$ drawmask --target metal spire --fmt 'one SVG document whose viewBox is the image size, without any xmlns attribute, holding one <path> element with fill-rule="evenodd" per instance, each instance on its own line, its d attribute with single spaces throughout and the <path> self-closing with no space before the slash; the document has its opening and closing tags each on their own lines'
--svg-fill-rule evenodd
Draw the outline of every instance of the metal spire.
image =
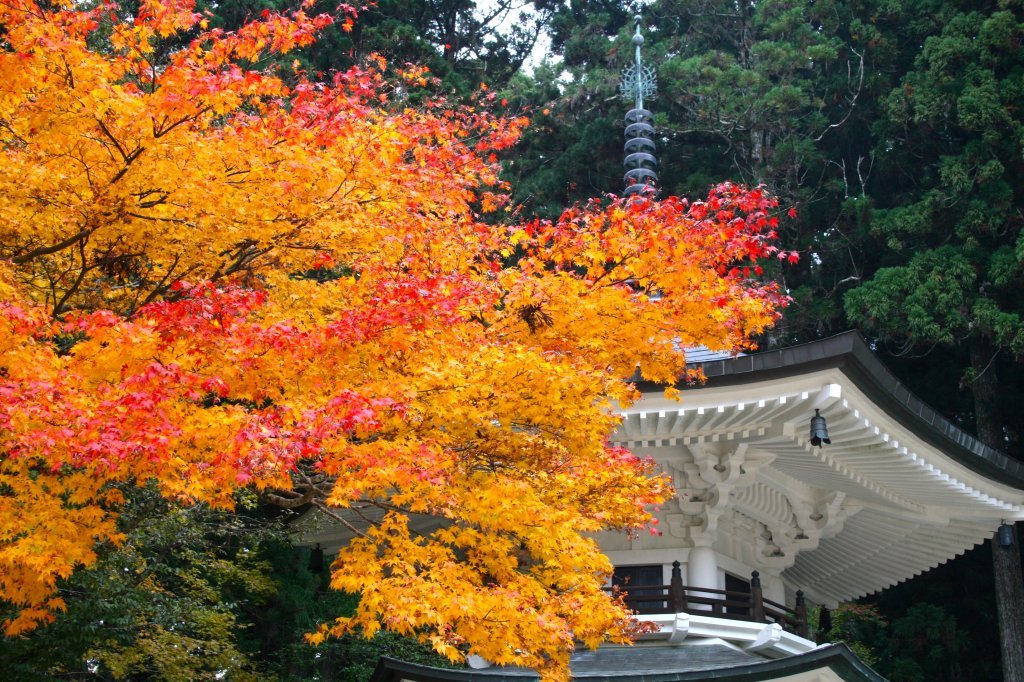
<svg viewBox="0 0 1024 682">
<path fill-rule="evenodd" d="M 641 16 L 635 15 L 635 33 L 632 40 L 635 47 L 635 62 L 623 72 L 620 90 L 624 97 L 633 100 L 635 106 L 625 115 L 625 153 L 624 166 L 626 170 L 624 180 L 627 186 L 622 195 L 629 196 L 636 194 L 651 196 L 656 194 L 657 173 L 653 170 L 657 167 L 656 146 L 652 138 L 655 132 L 652 112 L 644 108 L 644 97 L 652 98 L 656 91 L 656 75 L 653 68 L 642 63 L 641 50 L 644 40 L 640 30 Z"/>
</svg>

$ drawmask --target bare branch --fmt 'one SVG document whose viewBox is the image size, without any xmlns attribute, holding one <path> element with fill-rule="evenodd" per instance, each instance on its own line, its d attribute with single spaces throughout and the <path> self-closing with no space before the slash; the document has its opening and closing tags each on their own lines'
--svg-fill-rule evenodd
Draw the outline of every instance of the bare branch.
<svg viewBox="0 0 1024 682">
<path fill-rule="evenodd" d="M 355 534 L 361 537 L 368 537 L 365 533 L 357 528 L 329 507 L 324 501 L 314 499 L 312 503 L 315 507 L 331 518 L 337 521 L 353 532 Z"/>
<path fill-rule="evenodd" d="M 86 228 L 73 235 L 55 244 L 44 247 L 38 247 L 26 253 L 12 258 L 11 261 L 15 264 L 23 264 L 38 257 L 52 254 L 67 248 L 73 245 L 80 240 L 88 236 L 96 228 Z"/>
<path fill-rule="evenodd" d="M 842 126 L 851 116 L 856 105 L 859 96 L 863 89 L 864 73 L 864 57 L 863 53 L 859 53 L 851 47 L 851 51 L 859 58 L 858 79 L 858 83 L 850 101 L 849 108 L 846 114 L 838 123 L 830 124 L 820 135 L 813 139 L 814 142 L 819 142 L 831 130 Z"/>
</svg>

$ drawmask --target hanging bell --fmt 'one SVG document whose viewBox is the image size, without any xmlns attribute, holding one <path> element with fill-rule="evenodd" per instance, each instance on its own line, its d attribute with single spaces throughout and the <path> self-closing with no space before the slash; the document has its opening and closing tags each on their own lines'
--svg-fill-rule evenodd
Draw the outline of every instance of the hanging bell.
<svg viewBox="0 0 1024 682">
<path fill-rule="evenodd" d="M 812 445 L 820 448 L 823 444 L 832 444 L 827 431 L 827 426 L 825 417 L 821 416 L 819 409 L 815 409 L 815 416 L 812 417 L 810 425 L 810 441 Z"/>
<path fill-rule="evenodd" d="M 1013 534 L 1013 527 L 1008 524 L 1003 524 L 998 528 L 997 539 L 998 545 L 1003 548 L 1008 548 L 1012 546 L 1014 541 Z"/>
</svg>

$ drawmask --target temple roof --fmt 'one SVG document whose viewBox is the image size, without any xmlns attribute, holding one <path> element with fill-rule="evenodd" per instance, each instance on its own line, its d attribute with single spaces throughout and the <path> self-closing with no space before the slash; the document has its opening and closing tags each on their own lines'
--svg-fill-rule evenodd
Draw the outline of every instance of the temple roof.
<svg viewBox="0 0 1024 682">
<path fill-rule="evenodd" d="M 857 333 L 848 333 L 791 348 L 700 363 L 708 382 L 684 390 L 681 402 L 666 399 L 658 386 L 641 386 L 645 397 L 623 411 L 623 421 L 611 441 L 653 458 L 673 477 L 680 498 L 661 514 L 665 538 L 641 541 L 645 549 L 672 551 L 711 542 L 742 565 L 779 573 L 790 590 L 803 589 L 813 601 L 830 604 L 873 593 L 938 565 L 989 538 L 1003 521 L 1024 519 L 1024 465 L 963 432 L 916 397 L 889 372 Z M 826 417 L 832 444 L 814 448 L 810 441 L 809 422 L 817 409 Z M 610 542 L 610 555 L 616 563 L 623 557 Z"/>
<path fill-rule="evenodd" d="M 594 651 L 576 651 L 570 664 L 574 680 L 629 682 L 683 682 L 691 680 L 713 680 L 744 682 L 767 680 L 785 680 L 789 682 L 832 682 L 837 680 L 880 682 L 885 680 L 862 662 L 843 644 L 822 646 L 807 653 L 769 661 L 733 649 L 723 644 L 707 644 L 667 647 L 602 647 Z M 535 672 L 519 668 L 443 669 L 407 663 L 388 658 L 382 658 L 373 677 L 373 682 L 496 682 L 500 680 L 520 682 L 538 678 Z"/>
<path fill-rule="evenodd" d="M 763 353 L 730 357 L 706 358 L 706 349 L 692 358 L 694 366 L 701 368 L 708 379 L 708 385 L 734 384 L 811 372 L 826 366 L 840 368 L 877 403 L 898 414 L 899 421 L 916 434 L 973 470 L 1024 490 L 1024 462 L 1009 457 L 966 433 L 912 393 L 885 367 L 858 332 L 850 331 L 817 341 Z"/>
</svg>

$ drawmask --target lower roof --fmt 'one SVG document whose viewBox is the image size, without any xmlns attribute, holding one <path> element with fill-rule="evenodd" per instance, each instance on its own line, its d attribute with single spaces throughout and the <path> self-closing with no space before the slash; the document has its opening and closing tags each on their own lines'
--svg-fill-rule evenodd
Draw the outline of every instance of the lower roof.
<svg viewBox="0 0 1024 682">
<path fill-rule="evenodd" d="M 885 682 L 883 678 L 856 657 L 845 644 L 825 645 L 807 653 L 769 661 L 736 650 L 723 644 L 708 643 L 699 645 L 644 647 L 603 647 L 593 651 L 577 651 L 570 661 L 573 679 L 615 682 L 684 682 L 692 680 L 713 680 L 743 682 L 774 680 L 793 682 L 810 682 L 815 679 L 824 682 Z M 521 682 L 538 678 L 533 671 L 521 669 L 489 668 L 481 670 L 435 668 L 382 657 L 372 678 L 372 682 Z"/>
</svg>

